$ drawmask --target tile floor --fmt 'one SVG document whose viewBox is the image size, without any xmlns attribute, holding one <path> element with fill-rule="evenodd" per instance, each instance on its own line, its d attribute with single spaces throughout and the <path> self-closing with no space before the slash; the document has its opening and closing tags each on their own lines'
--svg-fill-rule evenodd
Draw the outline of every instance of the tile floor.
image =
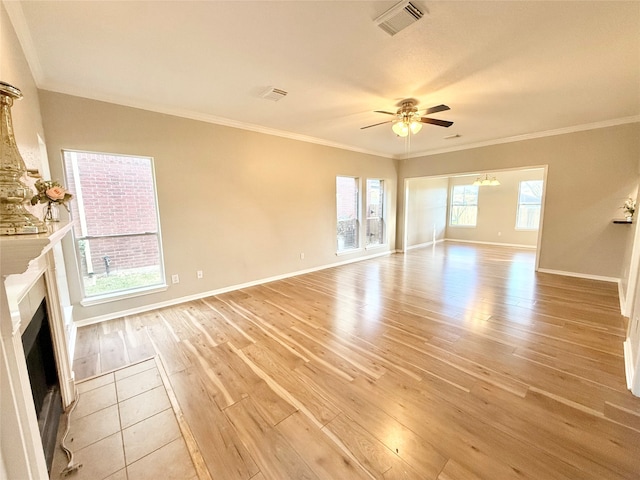
<svg viewBox="0 0 640 480">
<path fill-rule="evenodd" d="M 172 480 L 197 480 L 198 476 L 180 429 L 155 358 L 140 363 L 77 383 L 79 398 L 76 408 L 71 414 L 71 424 L 65 445 L 74 452 L 74 462 L 83 464 L 81 468 L 65 477 L 61 473 L 67 465 L 67 458 L 62 448 L 57 448 L 50 475 L 51 480 L 63 478 L 78 480 Z M 66 427 L 66 415 L 62 415 L 58 438 L 59 445 Z"/>
</svg>

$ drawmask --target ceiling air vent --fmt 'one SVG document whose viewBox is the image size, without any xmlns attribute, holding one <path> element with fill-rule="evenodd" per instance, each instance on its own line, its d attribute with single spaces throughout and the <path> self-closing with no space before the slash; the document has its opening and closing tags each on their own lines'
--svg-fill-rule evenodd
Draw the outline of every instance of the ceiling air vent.
<svg viewBox="0 0 640 480">
<path fill-rule="evenodd" d="M 413 23 L 419 20 L 425 14 L 412 3 L 406 0 L 400 2 L 375 19 L 376 24 L 387 33 L 392 36 L 396 34 Z"/>
<path fill-rule="evenodd" d="M 261 97 L 270 100 L 274 101 L 278 101 L 283 98 L 287 95 L 287 92 L 283 90 L 272 87 L 269 87 L 266 91 L 261 94 Z"/>
</svg>

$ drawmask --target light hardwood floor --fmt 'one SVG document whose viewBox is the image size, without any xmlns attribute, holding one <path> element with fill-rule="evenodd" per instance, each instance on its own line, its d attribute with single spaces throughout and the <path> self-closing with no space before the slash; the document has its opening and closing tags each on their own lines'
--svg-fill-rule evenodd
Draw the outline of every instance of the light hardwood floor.
<svg viewBox="0 0 640 480">
<path fill-rule="evenodd" d="M 633 397 L 625 387 L 622 344 L 625 332 L 615 284 L 535 273 L 533 250 L 450 243 L 329 269 L 79 329 L 75 366 L 76 375 L 85 378 L 159 353 L 183 413 L 213 480 L 255 479 L 417 479 L 460 480 L 553 479 L 608 480 L 640 478 L 640 398 Z"/>
</svg>

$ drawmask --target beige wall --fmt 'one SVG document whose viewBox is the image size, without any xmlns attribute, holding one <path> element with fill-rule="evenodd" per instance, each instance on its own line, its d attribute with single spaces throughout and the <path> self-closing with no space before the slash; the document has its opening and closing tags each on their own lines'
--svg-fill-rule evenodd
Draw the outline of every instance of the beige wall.
<svg viewBox="0 0 640 480">
<path fill-rule="evenodd" d="M 25 97 L 21 100 L 16 101 L 12 110 L 13 125 L 17 144 L 28 168 L 42 168 L 38 135 L 44 139 L 43 128 L 35 83 L 28 66 L 4 5 L 0 2 L 0 80 L 19 88 Z M 15 376 L 15 356 L 12 349 L 6 349 L 5 341 L 0 341 L 0 426 L 0 478 L 27 478 L 31 475 L 29 462 L 25 457 L 25 452 L 33 445 L 26 445 L 31 439 L 29 430 L 19 431 L 25 424 L 25 413 L 30 407 L 35 420 L 35 410 L 27 405 L 15 403 L 16 395 L 22 386 Z M 9 310 L 4 292 L 4 286 L 0 286 L 3 291 L 0 295 L 0 300 L 3 304 L 0 308 L 2 315 L 8 315 Z M 10 342 L 12 332 L 2 331 L 3 336 Z M 3 272 L 0 272 L 0 281 L 5 282 Z"/>
<path fill-rule="evenodd" d="M 527 180 L 542 180 L 544 176 L 544 169 L 528 169 L 526 170 L 514 170 L 494 172 L 488 172 L 490 177 L 495 176 L 500 182 L 500 186 L 480 186 L 478 192 L 478 208 L 477 225 L 473 227 L 460 227 L 447 225 L 446 234 L 446 239 L 479 242 L 483 242 L 536 247 L 538 238 L 538 230 L 517 230 L 515 226 L 520 182 Z M 467 185 L 473 183 L 478 176 L 474 175 L 465 177 L 450 177 L 449 189 L 450 193 L 454 185 Z"/>
<path fill-rule="evenodd" d="M 407 247 L 409 248 L 444 239 L 447 220 L 447 213 L 448 177 L 440 178 L 424 178 L 408 179 L 407 184 Z"/>
<path fill-rule="evenodd" d="M 166 272 L 167 277 L 179 273 L 180 283 L 161 293 L 89 307 L 81 307 L 78 279 L 69 279 L 75 320 L 105 316 L 150 304 L 156 304 L 245 283 L 336 263 L 395 249 L 396 164 L 394 160 L 318 145 L 45 91 L 41 91 L 40 96 L 51 169 L 56 178 L 63 178 L 60 150 L 69 149 L 149 156 L 154 158 Z M 391 243 L 385 247 L 336 257 L 335 179 L 336 175 L 386 179 L 389 218 L 387 223 Z M 65 251 L 68 263 L 72 257 L 69 241 Z M 204 279 L 196 279 L 196 270 L 204 270 Z M 76 271 L 69 265 L 68 272 Z"/>
<path fill-rule="evenodd" d="M 583 275 L 619 278 L 623 270 L 624 252 L 630 233 L 628 226 L 612 224 L 613 218 L 621 216 L 620 207 L 628 196 L 635 194 L 638 181 L 638 160 L 640 156 L 640 122 L 609 127 L 415 158 L 400 161 L 398 185 L 402 186 L 406 178 L 446 175 L 548 165 L 545 209 L 539 258 L 540 268 Z M 398 219 L 404 215 L 403 195 L 399 195 Z M 399 223 L 397 237 L 400 249 L 403 236 L 403 226 Z"/>
<path fill-rule="evenodd" d="M 44 153 L 40 146 L 39 136 L 44 143 L 45 138 L 36 85 L 33 77 L 5 8 L 5 4 L 1 4 L 0 12 L 0 80 L 21 90 L 23 98 L 14 102 L 12 109 L 12 115 L 15 137 L 18 148 L 28 169 L 38 169 L 45 175 L 49 174 Z M 33 183 L 33 179 L 27 181 Z"/>
</svg>

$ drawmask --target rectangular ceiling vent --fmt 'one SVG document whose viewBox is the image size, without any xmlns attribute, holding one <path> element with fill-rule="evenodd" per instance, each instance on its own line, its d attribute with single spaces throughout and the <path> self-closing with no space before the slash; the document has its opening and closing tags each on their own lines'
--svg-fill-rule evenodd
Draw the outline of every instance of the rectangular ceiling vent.
<svg viewBox="0 0 640 480">
<path fill-rule="evenodd" d="M 288 92 L 287 92 L 283 90 L 272 87 L 270 87 L 260 96 L 263 98 L 274 101 L 278 101 L 286 96 Z"/>
<path fill-rule="evenodd" d="M 400 2 L 375 19 L 376 24 L 387 33 L 392 36 L 396 34 L 405 28 L 414 23 L 423 17 L 424 13 L 409 1 L 405 0 Z"/>
</svg>

